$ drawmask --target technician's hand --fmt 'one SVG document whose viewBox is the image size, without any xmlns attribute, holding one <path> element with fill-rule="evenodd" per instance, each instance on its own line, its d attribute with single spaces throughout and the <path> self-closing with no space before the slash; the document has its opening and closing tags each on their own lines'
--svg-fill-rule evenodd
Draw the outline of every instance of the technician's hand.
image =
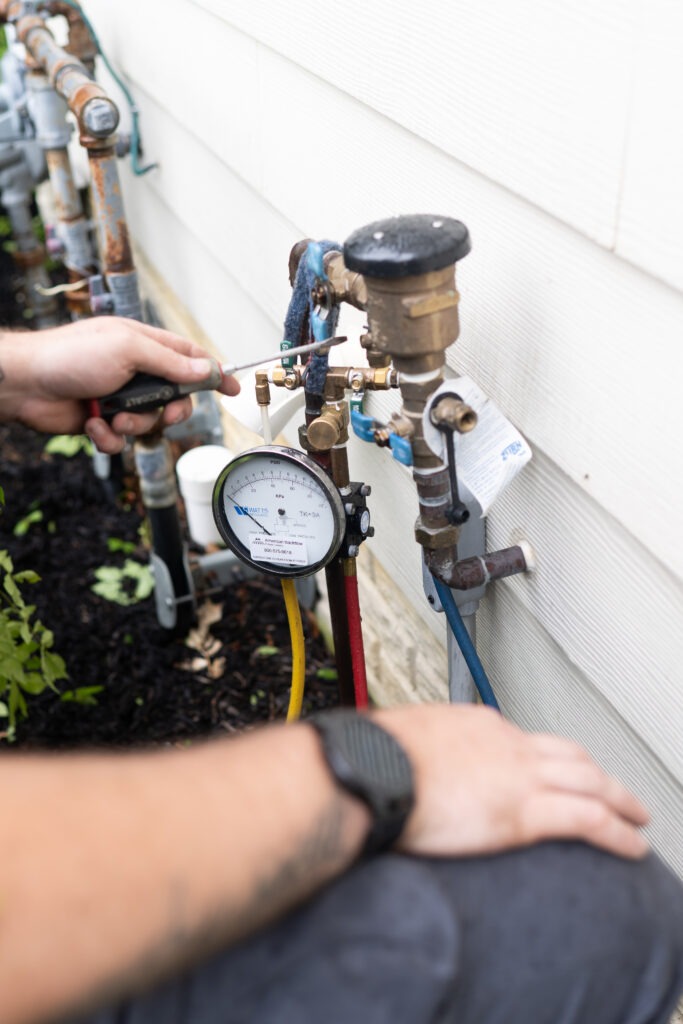
<svg viewBox="0 0 683 1024">
<path fill-rule="evenodd" d="M 3 334 L 0 345 L 0 396 L 8 418 L 16 418 L 37 430 L 53 433 L 76 433 L 85 431 L 101 451 L 113 454 L 123 449 L 126 435 L 147 433 L 157 425 L 169 425 L 187 419 L 193 410 L 190 397 L 171 403 L 160 413 L 119 413 L 109 424 L 100 418 L 87 418 L 85 400 L 104 396 L 119 389 L 138 371 L 165 377 L 173 382 L 190 383 L 208 376 L 207 352 L 200 346 L 171 332 L 129 319 L 116 317 L 98 317 L 35 333 Z M 225 376 L 220 390 L 227 395 L 237 394 L 240 386 L 234 378 Z"/>
<path fill-rule="evenodd" d="M 396 736 L 410 757 L 416 777 L 416 803 L 398 847 L 416 855 L 473 855 L 490 853 L 552 839 L 582 840 L 629 859 L 645 856 L 649 846 L 637 828 L 648 823 L 649 814 L 640 802 L 618 781 L 601 770 L 578 744 L 558 736 L 526 734 L 490 708 L 432 704 L 375 712 L 373 717 Z"/>
</svg>

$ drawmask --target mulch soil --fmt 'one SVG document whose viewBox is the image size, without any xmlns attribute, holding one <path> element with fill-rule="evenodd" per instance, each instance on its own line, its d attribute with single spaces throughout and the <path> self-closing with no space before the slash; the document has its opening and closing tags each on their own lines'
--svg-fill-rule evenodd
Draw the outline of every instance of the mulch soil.
<svg viewBox="0 0 683 1024">
<path fill-rule="evenodd" d="M 0 516 L 0 548 L 8 549 L 17 571 L 32 569 L 42 577 L 39 583 L 22 586 L 25 599 L 37 607 L 36 615 L 54 634 L 54 650 L 65 659 L 70 679 L 58 683 L 62 690 L 101 685 L 93 706 L 63 700 L 51 690 L 28 699 L 29 717 L 19 722 L 14 747 L 32 748 L 121 747 L 144 745 L 186 745 L 197 737 L 242 730 L 261 720 L 283 719 L 288 703 L 291 663 L 289 634 L 279 582 L 265 578 L 233 585 L 200 603 L 198 627 L 185 638 L 170 638 L 157 622 L 153 598 L 125 607 L 92 593 L 96 569 L 104 565 L 121 566 L 127 557 L 146 563 L 148 558 L 140 532 L 144 514 L 132 489 L 114 498 L 106 496 L 85 452 L 69 458 L 44 452 L 46 437 L 14 424 L 0 426 L 0 485 L 5 490 L 6 505 Z M 304 713 L 335 705 L 338 699 L 332 659 L 313 615 L 304 611 L 307 663 Z M 43 516 L 18 537 L 14 530 L 32 508 Z M 110 538 L 135 543 L 133 554 L 109 551 Z"/>
</svg>

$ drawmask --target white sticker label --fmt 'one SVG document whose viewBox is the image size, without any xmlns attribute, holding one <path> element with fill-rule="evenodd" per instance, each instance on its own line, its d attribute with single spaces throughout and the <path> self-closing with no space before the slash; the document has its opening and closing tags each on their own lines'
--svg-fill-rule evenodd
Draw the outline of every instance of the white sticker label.
<svg viewBox="0 0 683 1024">
<path fill-rule="evenodd" d="M 532 456 L 531 449 L 526 440 L 470 378 L 464 376 L 444 382 L 435 394 L 442 392 L 456 393 L 477 412 L 478 421 L 474 429 L 465 434 L 455 434 L 456 461 L 458 477 L 482 507 L 482 515 L 486 515 L 492 504 Z M 443 435 L 424 415 L 423 421 L 425 438 L 430 448 L 445 461 L 447 457 Z"/>
<path fill-rule="evenodd" d="M 251 557 L 256 561 L 262 561 L 280 565 L 287 565 L 304 566 L 308 564 L 305 540 L 288 537 L 270 535 L 263 533 L 254 533 L 249 536 Z"/>
</svg>

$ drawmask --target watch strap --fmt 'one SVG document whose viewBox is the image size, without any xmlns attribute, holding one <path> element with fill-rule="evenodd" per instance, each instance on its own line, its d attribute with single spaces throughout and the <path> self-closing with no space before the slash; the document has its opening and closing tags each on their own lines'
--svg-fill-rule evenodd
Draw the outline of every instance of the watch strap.
<svg viewBox="0 0 683 1024">
<path fill-rule="evenodd" d="M 372 824 L 361 852 L 361 857 L 367 857 L 390 848 L 400 836 L 414 804 L 413 772 L 408 756 L 393 735 L 366 716 L 349 709 L 340 709 L 312 716 L 308 720 L 318 734 L 326 761 L 334 778 L 345 790 L 363 801 L 372 813 Z"/>
</svg>

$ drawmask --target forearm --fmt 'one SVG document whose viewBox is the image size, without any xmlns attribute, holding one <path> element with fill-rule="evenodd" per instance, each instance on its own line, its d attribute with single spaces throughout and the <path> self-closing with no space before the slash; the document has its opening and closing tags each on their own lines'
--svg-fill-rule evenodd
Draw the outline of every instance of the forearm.
<svg viewBox="0 0 683 1024">
<path fill-rule="evenodd" d="M 28 346 L 31 340 L 30 332 L 21 332 L 1 331 L 0 336 L 0 422 L 17 420 L 21 418 L 22 410 L 31 391 L 32 384 L 31 375 L 31 360 L 28 356 Z"/>
<path fill-rule="evenodd" d="M 110 757 L 23 759 L 7 756 L 0 766 L 3 796 L 2 835 L 3 869 L 0 899 L 0 986 L 5 1024 L 38 1020 L 81 1005 L 84 995 L 96 1002 L 130 992 L 222 945 L 237 941 L 296 905 L 352 863 L 366 835 L 370 817 L 361 804 L 337 791 L 324 764 L 314 732 L 305 726 L 270 727 L 245 737 L 183 752 Z"/>
</svg>

